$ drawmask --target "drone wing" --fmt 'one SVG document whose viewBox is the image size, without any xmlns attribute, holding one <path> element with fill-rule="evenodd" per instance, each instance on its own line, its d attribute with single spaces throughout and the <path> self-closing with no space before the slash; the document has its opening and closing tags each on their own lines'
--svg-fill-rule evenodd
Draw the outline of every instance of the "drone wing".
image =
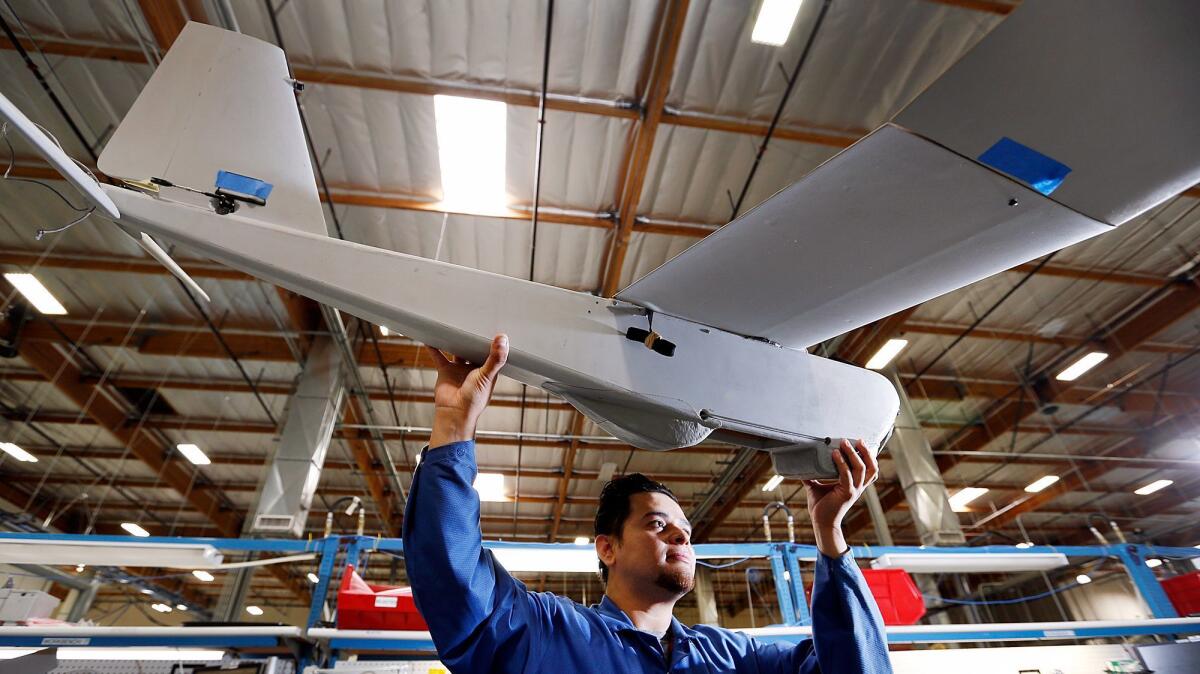
<svg viewBox="0 0 1200 674">
<path fill-rule="evenodd" d="M 1200 182 L 1200 82 L 1191 71 L 1200 60 L 1200 44 L 1192 30 L 1200 21 L 1200 3 L 1178 0 L 1156 3 L 1094 3 L 1084 0 L 1023 5 L 888 124 L 831 159 L 817 169 L 620 292 L 616 297 L 697 322 L 801 349 L 1053 251 L 1107 231 Z"/>
</svg>

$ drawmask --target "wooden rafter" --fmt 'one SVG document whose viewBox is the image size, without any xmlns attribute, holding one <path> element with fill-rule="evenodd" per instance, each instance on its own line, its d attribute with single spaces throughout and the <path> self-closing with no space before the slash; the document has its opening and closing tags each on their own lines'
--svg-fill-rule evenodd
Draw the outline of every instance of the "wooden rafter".
<svg viewBox="0 0 1200 674">
<path fill-rule="evenodd" d="M 184 7 L 176 0 L 138 0 L 138 4 L 145 20 L 161 52 L 165 53 L 173 43 L 187 22 L 188 18 L 184 13 Z M 203 16 L 194 16 L 194 20 L 205 21 Z"/>
<path fill-rule="evenodd" d="M 1132 315 L 1128 315 L 1104 337 L 1097 341 L 1097 349 L 1108 353 L 1110 363 L 1133 350 L 1200 307 L 1200 287 L 1193 283 L 1179 282 L 1164 287 L 1158 296 Z M 980 423 L 940 443 L 939 448 L 969 451 L 980 449 L 994 437 L 1005 434 L 1030 414 L 1035 413 L 1047 404 L 1063 399 L 1077 384 L 1073 382 L 1061 382 L 1050 378 L 1053 373 L 1043 373 L 1043 378 L 1035 382 L 1037 397 L 1011 395 L 994 403 L 982 417 Z M 943 455 L 938 461 L 943 472 L 957 463 L 957 457 Z"/>
<path fill-rule="evenodd" d="M 1018 516 L 1038 509 L 1065 493 L 1084 489 L 1089 485 L 1102 479 L 1121 464 L 1098 462 L 1080 465 L 1060 476 L 1060 480 L 1042 491 L 1028 496 L 1000 514 L 992 520 L 999 525 L 1008 523 Z M 1171 510 L 1200 495 L 1200 491 L 1193 484 L 1191 489 L 1185 490 L 1179 487 L 1173 487 L 1154 497 L 1146 503 L 1139 504 L 1139 512 L 1159 514 Z M 1136 457 L 1147 456 L 1161 434 L 1161 429 L 1154 428 L 1104 454 L 1105 456 Z M 1188 428 L 1200 427 L 1200 412 L 1195 412 L 1179 419 L 1181 426 Z"/>
<path fill-rule="evenodd" d="M 575 462 L 580 444 L 577 439 L 573 439 L 566 448 L 563 455 L 563 467 L 557 491 L 557 498 L 553 511 L 552 522 L 549 534 L 548 541 L 552 542 L 557 539 L 565 505 L 568 500 L 568 494 L 570 483 L 575 477 Z M 577 437 L 582 432 L 586 418 L 581 414 L 576 412 L 573 419 L 570 434 Z"/>
<path fill-rule="evenodd" d="M 601 295 L 608 297 L 616 293 L 629 242 L 632 234 L 658 127 L 661 122 L 689 5 L 688 0 L 671 0 L 663 16 L 659 39 L 651 56 L 652 63 L 646 91 L 643 97 L 642 115 L 634 131 L 624 167 L 621 193 L 617 195 L 618 219 L 601 287 Z"/>
<path fill-rule="evenodd" d="M 26 341 L 21 343 L 20 356 L 38 371 L 85 414 L 123 444 L 159 478 L 162 484 L 175 490 L 197 511 L 211 519 L 225 536 L 237 537 L 241 534 L 241 519 L 228 508 L 229 501 L 217 487 L 197 489 L 193 483 L 192 469 L 173 452 L 171 447 L 154 431 L 152 425 L 128 425 L 128 414 L 112 400 L 121 400 L 120 394 L 105 390 L 84 380 L 83 370 L 52 344 Z"/>
</svg>

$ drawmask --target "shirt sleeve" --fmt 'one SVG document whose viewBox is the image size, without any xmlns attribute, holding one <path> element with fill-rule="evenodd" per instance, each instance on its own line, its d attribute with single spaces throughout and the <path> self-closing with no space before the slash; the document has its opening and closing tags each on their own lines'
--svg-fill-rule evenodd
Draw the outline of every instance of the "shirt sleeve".
<svg viewBox="0 0 1200 674">
<path fill-rule="evenodd" d="M 812 598 L 813 644 L 822 672 L 843 674 L 888 674 L 892 672 L 883 620 L 876 603 L 851 553 L 847 553 L 837 558 L 831 558 L 822 554 L 817 561 Z"/>
<path fill-rule="evenodd" d="M 407 501 L 403 526 L 405 564 L 417 607 L 427 623 L 440 658 L 455 671 L 489 671 L 493 662 L 500 661 L 519 667 L 530 660 L 532 644 L 540 643 L 537 634 L 544 627 L 538 611 L 538 599 L 506 571 L 482 545 L 479 498 L 473 484 L 477 471 L 473 441 L 466 441 L 426 450 L 414 475 Z"/>
<path fill-rule="evenodd" d="M 821 554 L 817 561 L 811 605 L 813 638 L 792 646 L 754 641 L 754 654 L 759 671 L 783 674 L 816 674 L 823 672 L 830 674 L 890 674 L 892 670 L 886 642 L 886 634 L 879 610 L 851 553 L 847 553 L 836 559 Z"/>
</svg>

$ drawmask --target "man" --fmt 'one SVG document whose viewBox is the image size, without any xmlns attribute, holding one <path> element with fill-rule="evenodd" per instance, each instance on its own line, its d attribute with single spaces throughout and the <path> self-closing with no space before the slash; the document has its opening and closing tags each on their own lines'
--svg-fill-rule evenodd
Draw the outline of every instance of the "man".
<svg viewBox="0 0 1200 674">
<path fill-rule="evenodd" d="M 669 489 L 637 474 L 608 483 L 596 517 L 595 546 L 607 589 L 600 605 L 589 608 L 550 593 L 533 593 L 512 577 L 481 544 L 478 497 L 472 486 L 476 473 L 473 438 L 478 417 L 485 408 L 508 354 L 507 336 L 495 337 L 487 360 L 478 368 L 430 349 L 438 370 L 432 436 L 411 485 L 404 521 L 405 559 L 415 598 L 443 662 L 456 672 L 790 672 L 837 674 L 891 672 L 881 618 L 840 530 L 845 512 L 877 476 L 877 463 L 860 441 L 856 449 L 845 443 L 833 453 L 841 478 L 833 485 L 806 482 L 809 511 L 820 552 L 812 598 L 813 638 L 798 645 L 761 642 L 736 632 L 702 624 L 688 629 L 672 617 L 674 604 L 693 587 L 695 566 L 690 524 Z"/>
</svg>

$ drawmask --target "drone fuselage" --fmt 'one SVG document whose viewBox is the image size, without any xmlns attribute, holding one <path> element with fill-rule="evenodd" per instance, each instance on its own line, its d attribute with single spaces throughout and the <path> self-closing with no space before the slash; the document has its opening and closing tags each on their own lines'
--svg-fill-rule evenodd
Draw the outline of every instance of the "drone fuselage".
<svg viewBox="0 0 1200 674">
<path fill-rule="evenodd" d="M 482 363 L 493 335 L 507 333 L 512 347 L 505 375 L 562 396 L 618 438 L 645 449 L 665 450 L 694 445 L 719 430 L 721 439 L 774 451 L 779 468 L 810 477 L 833 475 L 826 438 L 861 438 L 876 451 L 893 426 L 899 402 L 893 384 L 875 372 L 648 310 L 640 306 L 327 237 L 258 221 L 237 213 L 220 215 L 203 206 L 173 201 L 127 189 L 104 186 L 122 213 L 121 224 L 188 246 L 207 257 L 399 333 Z M 671 357 L 625 337 L 629 328 L 652 329 L 676 345 Z"/>
</svg>

